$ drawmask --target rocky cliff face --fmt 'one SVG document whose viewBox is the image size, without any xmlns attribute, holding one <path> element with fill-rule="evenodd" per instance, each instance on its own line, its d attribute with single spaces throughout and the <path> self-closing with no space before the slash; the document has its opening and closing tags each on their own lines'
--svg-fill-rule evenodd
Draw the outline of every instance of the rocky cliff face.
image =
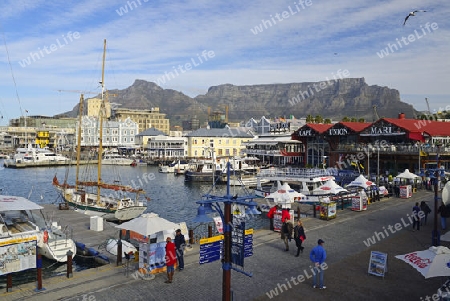
<svg viewBox="0 0 450 301">
<path fill-rule="evenodd" d="M 397 117 L 398 113 L 403 112 L 411 119 L 417 113 L 411 105 L 401 102 L 399 92 L 388 87 L 372 86 L 367 85 L 364 78 L 345 78 L 343 79 L 315 82 L 238 86 L 227 84 L 210 87 L 206 94 L 192 98 L 180 92 L 170 89 L 163 89 L 154 83 L 141 80 L 136 80 L 133 85 L 123 90 L 113 90 L 109 92 L 117 95 L 117 97 L 111 98 L 111 102 L 120 103 L 122 108 L 139 109 L 148 109 L 152 107 L 159 107 L 161 112 L 166 113 L 172 124 L 178 124 L 183 120 L 196 116 L 202 120 L 206 120 L 207 108 L 209 107 L 213 110 L 224 110 L 227 105 L 229 109 L 229 121 L 246 120 L 250 118 L 287 116 L 294 115 L 297 119 L 309 115 L 317 115 L 335 120 L 340 120 L 345 117 L 365 118 L 368 122 L 373 120 L 373 106 L 377 106 L 379 117 Z M 73 113 L 77 112 L 75 107 Z"/>
</svg>

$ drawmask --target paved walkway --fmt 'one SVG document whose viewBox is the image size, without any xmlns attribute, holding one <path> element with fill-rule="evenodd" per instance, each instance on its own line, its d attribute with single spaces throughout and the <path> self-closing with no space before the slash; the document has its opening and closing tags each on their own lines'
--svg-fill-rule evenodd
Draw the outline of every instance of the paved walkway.
<svg viewBox="0 0 450 301">
<path fill-rule="evenodd" d="M 295 243 L 291 242 L 291 250 L 286 253 L 278 233 L 266 230 L 255 231 L 253 255 L 245 259 L 245 271 L 253 273 L 253 278 L 235 271 L 231 272 L 233 300 L 403 300 L 424 300 L 428 296 L 432 297 L 444 279 L 440 278 L 426 279 L 411 267 L 393 256 L 427 248 L 431 245 L 431 232 L 434 216 L 429 216 L 428 224 L 419 231 L 412 232 L 411 226 L 405 227 L 395 233 L 391 233 L 384 238 L 376 239 L 371 246 L 367 246 L 367 239 L 389 227 L 404 221 L 408 224 L 407 215 L 411 213 L 413 204 L 417 201 L 426 200 L 432 205 L 434 195 L 430 192 L 420 191 L 410 199 L 391 198 L 369 205 L 368 211 L 354 212 L 349 209 L 338 210 L 336 219 L 328 221 L 311 218 L 304 219 L 307 238 L 304 244 L 305 252 L 299 258 L 295 257 Z M 59 277 L 44 280 L 44 291 L 34 292 L 35 284 L 27 284 L 12 288 L 13 292 L 0 294 L 0 300 L 128 300 L 222 300 L 222 271 L 220 262 L 199 265 L 199 245 L 194 245 L 192 250 L 185 255 L 185 271 L 175 272 L 173 284 L 165 284 L 166 276 L 160 273 L 152 280 L 136 280 L 131 275 L 126 276 L 123 268 L 111 264 L 98 268 L 74 273 L 73 278 Z M 302 282 L 292 281 L 302 275 L 308 276 L 310 268 L 309 252 L 316 244 L 318 238 L 323 238 L 328 255 L 328 268 L 325 272 L 326 290 L 313 289 L 311 278 Z M 388 271 L 384 279 L 367 274 L 370 253 L 374 249 L 388 254 Z"/>
</svg>

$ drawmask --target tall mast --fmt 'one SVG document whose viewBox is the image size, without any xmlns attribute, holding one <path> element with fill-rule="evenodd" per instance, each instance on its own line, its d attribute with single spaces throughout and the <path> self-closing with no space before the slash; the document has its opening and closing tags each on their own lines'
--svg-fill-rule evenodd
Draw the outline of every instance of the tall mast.
<svg viewBox="0 0 450 301">
<path fill-rule="evenodd" d="M 78 128 L 77 139 L 77 157 L 76 174 L 75 187 L 75 191 L 79 190 L 78 189 L 79 170 L 81 151 L 81 127 L 83 110 L 84 96 L 83 94 L 80 95 L 79 114 Z"/>
<path fill-rule="evenodd" d="M 106 47 L 106 39 L 104 39 L 103 59 L 102 62 L 102 76 L 101 85 L 102 89 L 101 94 L 101 99 L 99 122 L 100 122 L 99 129 L 99 139 L 98 162 L 98 169 L 97 176 L 98 174 L 97 184 L 98 182 L 97 191 L 97 203 L 101 202 L 100 201 L 100 187 L 102 183 L 101 176 L 101 169 L 102 161 L 103 147 L 102 143 L 103 133 L 103 116 L 105 112 L 104 93 L 105 93 L 104 74 L 105 65 Z"/>
</svg>

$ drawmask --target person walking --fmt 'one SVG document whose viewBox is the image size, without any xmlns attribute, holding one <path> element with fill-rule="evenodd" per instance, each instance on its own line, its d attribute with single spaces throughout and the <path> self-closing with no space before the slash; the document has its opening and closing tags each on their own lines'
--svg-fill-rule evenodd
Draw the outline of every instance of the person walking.
<svg viewBox="0 0 450 301">
<path fill-rule="evenodd" d="M 442 202 L 438 210 L 438 212 L 441 216 L 441 226 L 442 230 L 446 230 L 446 220 L 449 215 L 448 209 L 447 209 L 446 205 Z"/>
<path fill-rule="evenodd" d="M 298 220 L 297 224 L 294 228 L 294 238 L 297 248 L 297 254 L 294 256 L 298 257 L 301 251 L 302 254 L 303 252 L 304 247 L 302 245 L 303 241 L 307 238 L 306 237 L 304 230 L 303 224 L 301 220 Z"/>
<path fill-rule="evenodd" d="M 183 234 L 181 233 L 181 229 L 177 229 L 176 232 L 175 239 L 174 239 L 176 250 L 176 255 L 178 262 L 178 270 L 181 271 L 184 269 L 184 251 L 186 244 L 185 238 Z"/>
<path fill-rule="evenodd" d="M 430 212 L 431 214 L 431 209 L 425 201 L 421 201 L 420 208 L 424 213 L 424 217 L 421 224 L 422 226 L 427 224 L 427 217 Z"/>
<path fill-rule="evenodd" d="M 418 231 L 420 230 L 421 218 L 419 217 L 419 213 L 421 210 L 417 201 L 415 204 L 415 205 L 412 210 L 413 216 L 413 231 L 415 231 L 416 225 Z"/>
<path fill-rule="evenodd" d="M 173 279 L 174 271 L 174 266 L 176 262 L 177 259 L 175 249 L 175 245 L 172 241 L 171 237 L 167 237 L 166 240 L 166 246 L 165 248 L 166 252 L 165 256 L 167 272 L 168 280 L 164 282 L 167 283 L 172 283 Z"/>
<path fill-rule="evenodd" d="M 323 246 L 324 242 L 321 238 L 318 241 L 318 245 L 311 250 L 310 255 L 310 260 L 314 263 L 314 267 L 316 271 L 316 273 L 313 277 L 313 288 L 317 288 L 318 284 L 320 289 L 325 289 L 324 282 L 324 271 L 321 266 L 325 261 L 327 256 L 326 251 Z M 316 279 L 319 278 L 319 280 Z"/>
<path fill-rule="evenodd" d="M 284 219 L 284 220 L 281 231 L 281 238 L 284 242 L 285 246 L 285 251 L 289 251 L 289 242 L 291 241 L 293 232 L 293 226 L 291 222 L 288 219 Z"/>
</svg>

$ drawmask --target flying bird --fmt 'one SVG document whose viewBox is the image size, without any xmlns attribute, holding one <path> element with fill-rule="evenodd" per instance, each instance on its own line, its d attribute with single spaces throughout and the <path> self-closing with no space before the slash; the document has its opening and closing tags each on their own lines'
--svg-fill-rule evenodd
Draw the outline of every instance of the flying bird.
<svg viewBox="0 0 450 301">
<path fill-rule="evenodd" d="M 426 10 L 417 10 L 410 12 L 406 17 L 404 21 L 403 27 L 405 25 L 406 23 L 406 22 L 410 16 L 415 16 L 415 13 L 418 12 L 426 12 Z"/>
</svg>

